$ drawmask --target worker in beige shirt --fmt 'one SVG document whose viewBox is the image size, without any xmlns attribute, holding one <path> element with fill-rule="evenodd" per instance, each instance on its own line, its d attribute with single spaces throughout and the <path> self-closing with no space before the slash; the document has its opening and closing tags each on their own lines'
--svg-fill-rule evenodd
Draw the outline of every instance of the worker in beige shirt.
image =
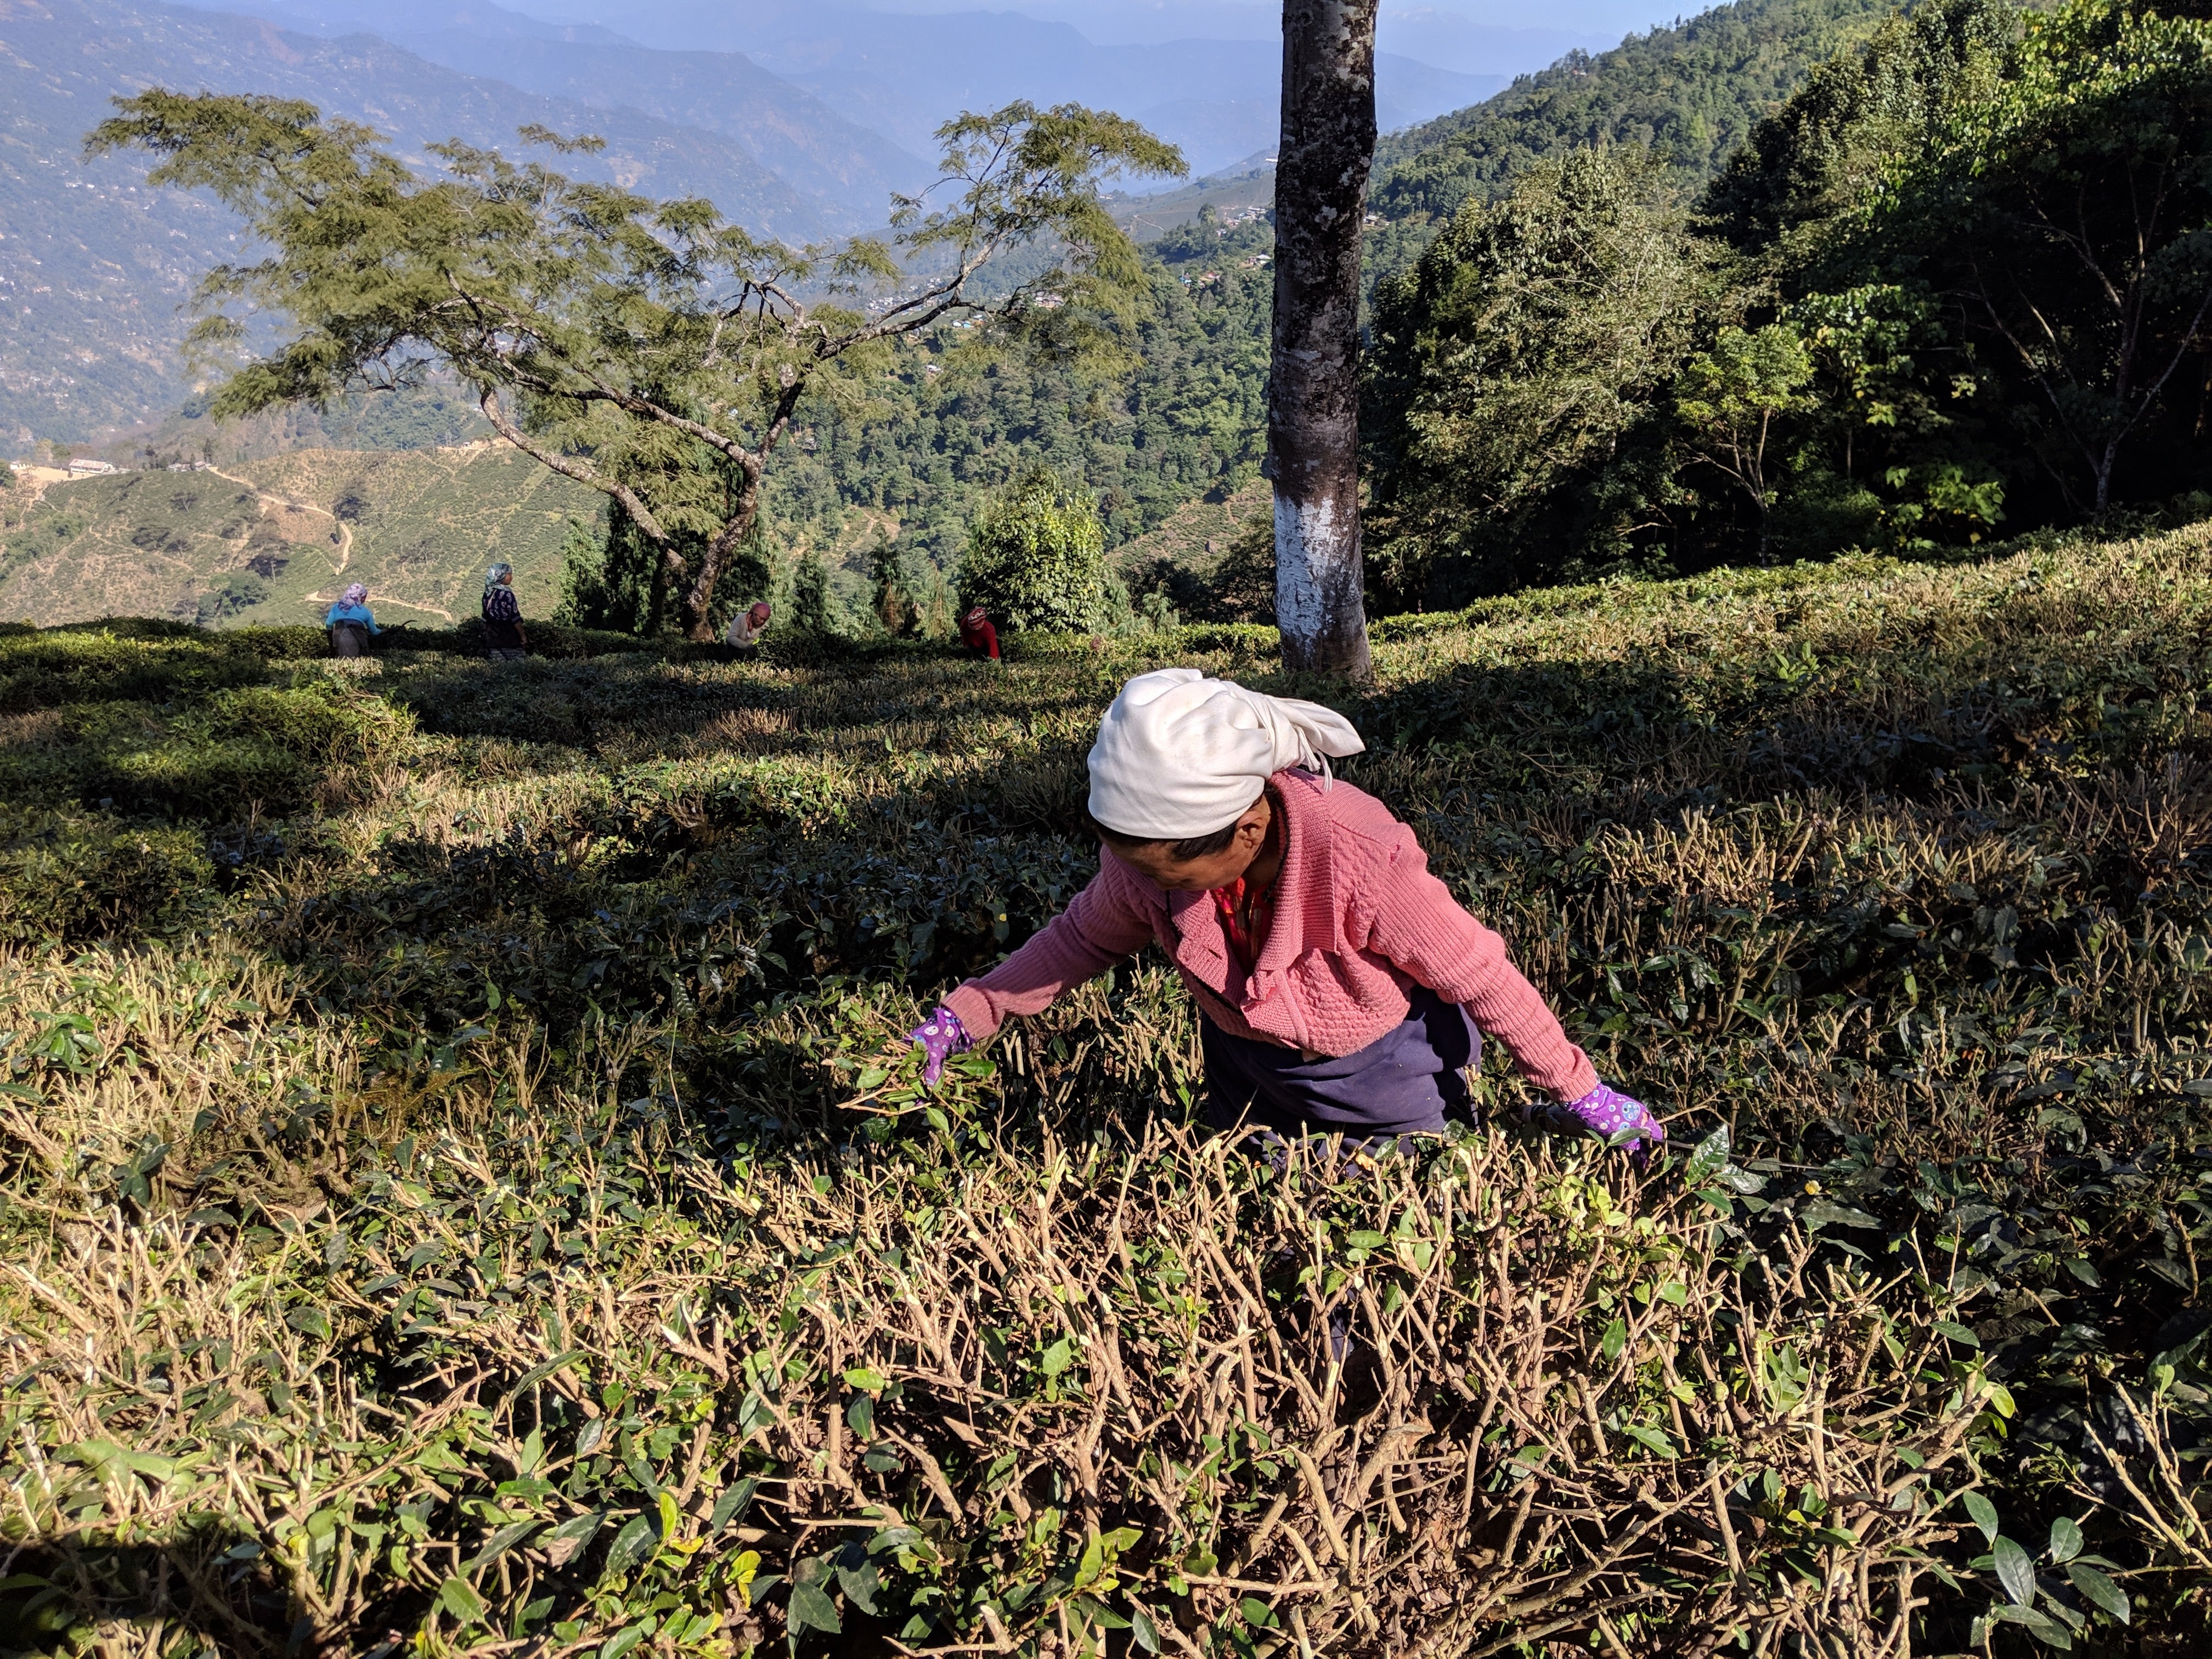
<svg viewBox="0 0 2212 1659">
<path fill-rule="evenodd" d="M 760 637 L 769 625 L 772 612 L 769 604 L 763 599 L 733 617 L 726 633 L 726 643 L 741 657 L 750 658 L 758 655 Z"/>
</svg>

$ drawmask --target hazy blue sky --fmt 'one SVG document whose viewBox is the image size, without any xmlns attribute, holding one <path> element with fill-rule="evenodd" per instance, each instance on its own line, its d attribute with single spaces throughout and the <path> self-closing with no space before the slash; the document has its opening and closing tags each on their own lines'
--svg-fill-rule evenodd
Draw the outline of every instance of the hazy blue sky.
<svg viewBox="0 0 2212 1659">
<path fill-rule="evenodd" d="M 1698 5 L 1667 7 L 1664 0 L 1550 0 L 1540 6 L 1521 0 L 1382 0 L 1382 50 L 1463 74 L 1511 74 L 1542 68 L 1572 47 L 1601 49 L 1617 44 L 1625 33 L 1673 21 L 1679 11 L 1696 11 Z M 833 14 L 862 9 L 911 14 L 1009 12 L 1069 25 L 1097 46 L 1150 45 L 1184 39 L 1273 40 L 1279 38 L 1280 1 L 1255 0 L 823 0 L 823 21 L 834 30 Z M 516 9 L 550 21 L 595 22 L 632 37 L 665 46 L 658 21 L 696 12 L 700 0 L 505 0 Z M 803 0 L 724 0 L 714 9 L 722 33 L 744 32 L 749 17 L 773 12 L 785 23 L 806 11 Z M 186 0 L 186 3 L 215 4 L 217 0 Z"/>
<path fill-rule="evenodd" d="M 1279 28 L 1280 6 L 1247 0 L 860 0 L 872 9 L 926 13 L 969 9 L 1008 10 L 1066 21 L 1101 44 L 1193 37 L 1250 38 L 1276 33 Z M 1386 47 L 1394 34 L 1419 35 L 1443 24 L 1507 33 L 1584 35 L 1615 43 L 1624 33 L 1673 21 L 1677 12 L 1643 0 L 1551 0 L 1540 6 L 1517 0 L 1385 0 L 1383 31 Z"/>
</svg>

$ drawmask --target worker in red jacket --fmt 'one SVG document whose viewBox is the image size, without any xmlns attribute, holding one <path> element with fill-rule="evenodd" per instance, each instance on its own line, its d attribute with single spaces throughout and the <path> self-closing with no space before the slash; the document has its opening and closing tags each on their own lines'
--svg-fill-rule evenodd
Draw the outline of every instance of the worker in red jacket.
<svg viewBox="0 0 2212 1659">
<path fill-rule="evenodd" d="M 959 623 L 961 643 L 972 657 L 1000 660 L 1000 651 L 997 634 L 983 606 L 979 605 L 971 607 L 961 616 Z"/>
</svg>

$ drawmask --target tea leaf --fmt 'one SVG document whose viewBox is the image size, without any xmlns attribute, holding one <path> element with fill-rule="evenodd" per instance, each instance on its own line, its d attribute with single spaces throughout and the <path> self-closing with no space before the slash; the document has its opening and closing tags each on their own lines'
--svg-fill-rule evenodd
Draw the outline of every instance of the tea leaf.
<svg viewBox="0 0 2212 1659">
<path fill-rule="evenodd" d="M 1699 1186 L 1725 1169 L 1729 1162 L 1733 1149 L 1729 1128 L 1724 1124 L 1717 1127 L 1698 1143 L 1684 1167 L 1683 1178 L 1685 1185 L 1692 1188 Z"/>
<path fill-rule="evenodd" d="M 546 1534 L 542 1545 L 551 1565 L 557 1569 L 567 1565 L 587 1547 L 605 1519 L 605 1511 L 591 1511 L 560 1523 Z"/>
<path fill-rule="evenodd" d="M 2035 1595 L 2035 1576 L 2033 1560 L 2025 1549 L 2011 1539 L 2000 1535 L 1991 1541 L 1996 1571 L 2013 1604 L 2024 1608 L 2032 1606 Z"/>
<path fill-rule="evenodd" d="M 736 1480 L 719 1495 L 711 1513 L 706 1532 L 710 1536 L 718 1533 L 726 1525 L 742 1519 L 759 1487 L 759 1482 L 751 1477 Z"/>
<path fill-rule="evenodd" d="M 603 1570 L 603 1578 L 611 1580 L 627 1573 L 652 1553 L 658 1541 L 655 1522 L 640 1515 L 633 1518 L 617 1533 Z"/>
<path fill-rule="evenodd" d="M 475 1589 L 465 1580 L 458 1577 L 449 1577 L 441 1584 L 439 1595 L 440 1603 L 449 1614 L 466 1624 L 483 1623 L 488 1616 L 488 1607 Z"/>
<path fill-rule="evenodd" d="M 2103 1571 L 2081 1561 L 2076 1560 L 2067 1563 L 2066 1571 L 2069 1580 L 2086 1599 L 2124 1624 L 2130 1623 L 2131 1602 L 2126 1592 Z"/>
<path fill-rule="evenodd" d="M 1160 1636 L 1149 1613 L 1141 1607 L 1133 1602 L 1130 1608 L 1129 1624 L 1134 1645 L 1146 1653 L 1158 1655 L 1163 1650 Z"/>
<path fill-rule="evenodd" d="M 838 1582 L 848 1602 L 872 1617 L 878 1613 L 874 1599 L 880 1587 L 880 1580 L 872 1560 L 864 1560 L 858 1566 L 848 1567 L 841 1565 L 836 1570 Z"/>
<path fill-rule="evenodd" d="M 822 1589 L 812 1584 L 793 1582 L 791 1586 L 788 1605 L 790 1625 L 794 1631 L 813 1629 L 834 1635 L 842 1632 L 841 1619 L 834 1603 Z"/>
<path fill-rule="evenodd" d="M 1989 1543 L 1994 1546 L 1999 1534 L 2000 1522 L 1995 1505 L 1981 1492 L 1970 1491 L 1962 1495 L 1961 1504 Z"/>
<path fill-rule="evenodd" d="M 505 1553 L 545 1525 L 542 1521 L 533 1518 L 511 1523 L 496 1530 L 477 1554 L 463 1563 L 459 1571 L 463 1574 L 469 1574 Z"/>
<path fill-rule="evenodd" d="M 2063 1564 L 2080 1553 L 2083 1547 L 2084 1540 L 2081 1527 L 2074 1519 L 2062 1516 L 2055 1520 L 2051 1528 L 2047 1553 L 2053 1564 Z"/>
</svg>

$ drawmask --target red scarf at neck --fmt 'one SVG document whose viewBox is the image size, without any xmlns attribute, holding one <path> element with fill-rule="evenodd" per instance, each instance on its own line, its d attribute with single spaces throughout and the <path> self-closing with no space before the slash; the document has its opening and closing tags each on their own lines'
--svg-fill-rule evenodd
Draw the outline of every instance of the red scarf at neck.
<svg viewBox="0 0 2212 1659">
<path fill-rule="evenodd" d="M 1254 971 L 1270 931 L 1275 907 L 1274 890 L 1280 874 L 1279 863 L 1275 875 L 1263 884 L 1250 884 L 1243 876 L 1210 890 L 1231 951 L 1248 974 Z M 1255 865 L 1266 860 L 1281 847 L 1282 810 L 1276 806 L 1271 815 L 1261 846 L 1252 862 Z"/>
</svg>

